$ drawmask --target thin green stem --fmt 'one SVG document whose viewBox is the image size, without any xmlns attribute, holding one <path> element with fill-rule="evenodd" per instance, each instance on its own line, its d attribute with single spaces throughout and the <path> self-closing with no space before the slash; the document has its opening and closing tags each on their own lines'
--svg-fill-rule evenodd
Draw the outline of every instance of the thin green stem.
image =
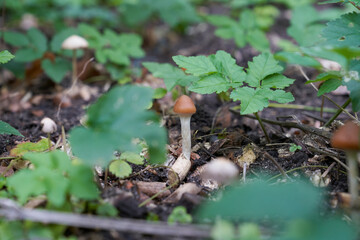
<svg viewBox="0 0 360 240">
<path fill-rule="evenodd" d="M 304 105 L 292 104 L 285 104 L 273 103 L 269 103 L 269 106 L 267 107 L 278 108 L 292 109 L 301 110 L 314 111 L 321 112 L 322 109 L 324 111 L 322 112 L 336 113 L 337 111 L 337 109 L 333 108 L 325 108 L 309 106 Z"/>
<path fill-rule="evenodd" d="M 343 109 L 344 109 L 351 103 L 351 99 L 349 98 L 336 112 L 324 125 L 324 127 L 328 127 L 343 111 Z"/>
<path fill-rule="evenodd" d="M 254 113 L 254 114 L 260 125 L 262 130 L 263 130 L 264 133 L 267 141 L 269 143 L 271 143 L 270 139 L 266 130 L 261 119 L 258 114 L 258 112 Z"/>
<path fill-rule="evenodd" d="M 328 168 L 328 166 L 316 165 L 311 165 L 307 166 L 303 166 L 295 168 L 292 169 L 285 172 L 287 174 L 288 174 L 295 171 L 307 168 Z M 280 174 L 276 175 L 272 177 L 267 180 L 269 182 L 281 176 L 283 176 L 283 174 Z"/>
</svg>

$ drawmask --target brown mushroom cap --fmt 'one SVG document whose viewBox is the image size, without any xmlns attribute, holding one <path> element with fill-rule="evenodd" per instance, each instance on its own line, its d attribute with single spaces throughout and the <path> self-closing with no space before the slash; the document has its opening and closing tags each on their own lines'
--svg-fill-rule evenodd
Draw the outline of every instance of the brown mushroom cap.
<svg viewBox="0 0 360 240">
<path fill-rule="evenodd" d="M 180 114 L 191 115 L 195 113 L 196 112 L 196 108 L 191 98 L 185 95 L 180 96 L 175 103 L 174 107 L 173 109 L 175 113 Z"/>
<path fill-rule="evenodd" d="M 360 150 L 360 140 L 359 142 L 360 134 L 360 126 L 355 123 L 351 121 L 349 121 L 337 129 L 334 133 L 332 138 L 331 139 L 331 145 L 335 148 L 337 148 L 345 150 Z"/>
</svg>

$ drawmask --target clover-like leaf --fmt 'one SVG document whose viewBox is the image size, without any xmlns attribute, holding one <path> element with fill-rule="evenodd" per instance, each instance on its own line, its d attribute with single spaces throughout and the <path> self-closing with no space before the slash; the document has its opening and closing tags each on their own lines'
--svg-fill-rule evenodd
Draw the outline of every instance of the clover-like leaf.
<svg viewBox="0 0 360 240">
<path fill-rule="evenodd" d="M 116 176 L 120 178 L 124 178 L 129 176 L 132 172 L 132 168 L 131 167 L 127 162 L 123 160 L 117 159 L 110 163 L 109 167 L 109 171 L 115 175 Z"/>
<path fill-rule="evenodd" d="M 90 165 L 98 164 L 105 167 L 113 158 L 113 153 L 115 150 L 126 151 L 133 151 L 135 148 L 133 141 L 136 138 L 144 139 L 149 147 L 150 159 L 150 163 L 162 163 L 165 159 L 165 144 L 167 139 L 165 130 L 158 125 L 159 118 L 151 111 L 145 110 L 149 105 L 151 101 L 153 93 L 153 89 L 137 86 L 125 86 L 121 87 L 116 87 L 106 94 L 99 98 L 97 102 L 88 109 L 88 115 L 87 128 L 82 127 L 78 127 L 72 130 L 70 134 L 70 140 L 74 154 L 82 159 Z"/>
</svg>

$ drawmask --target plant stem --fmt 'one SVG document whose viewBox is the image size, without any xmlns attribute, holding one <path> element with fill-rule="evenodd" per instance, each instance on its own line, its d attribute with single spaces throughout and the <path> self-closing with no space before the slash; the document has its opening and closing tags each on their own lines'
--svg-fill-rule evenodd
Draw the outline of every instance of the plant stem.
<svg viewBox="0 0 360 240">
<path fill-rule="evenodd" d="M 351 102 L 351 100 L 349 97 L 348 99 L 337 111 L 324 125 L 324 127 L 328 127 L 343 111 L 343 109 L 347 107 Z"/>
<path fill-rule="evenodd" d="M 50 133 L 47 133 L 48 141 L 48 147 L 50 153 L 51 150 L 51 146 Z"/>
<path fill-rule="evenodd" d="M 270 139 L 266 130 L 263 124 L 261 119 L 258 114 L 258 112 L 254 113 L 254 114 L 260 125 L 263 132 L 264 132 L 266 139 L 268 143 L 271 143 Z"/>
<path fill-rule="evenodd" d="M 164 188 L 160 191 L 155 194 L 138 205 L 139 208 L 142 207 L 157 197 L 162 193 L 170 189 L 178 184 L 177 180 L 176 182 L 175 182 L 172 184 Z"/>
<path fill-rule="evenodd" d="M 360 10 L 360 7 L 356 5 L 357 4 L 353 1 L 349 1 L 353 6 L 359 10 Z"/>
<path fill-rule="evenodd" d="M 331 108 L 327 108 L 315 107 L 303 105 L 293 104 L 285 104 L 273 103 L 269 103 L 269 105 L 268 107 L 278 108 L 293 109 L 299 110 L 316 111 L 321 112 L 321 109 L 324 109 L 322 110 L 323 112 L 336 113 L 337 111 L 337 109 Z"/>
</svg>

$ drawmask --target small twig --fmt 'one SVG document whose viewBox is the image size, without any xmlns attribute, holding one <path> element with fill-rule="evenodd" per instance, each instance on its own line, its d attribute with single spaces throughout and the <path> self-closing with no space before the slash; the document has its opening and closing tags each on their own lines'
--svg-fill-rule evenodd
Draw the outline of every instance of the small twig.
<svg viewBox="0 0 360 240">
<path fill-rule="evenodd" d="M 268 107 L 277 108 L 292 109 L 297 110 L 301 110 L 312 111 L 321 112 L 322 109 L 323 111 L 324 112 L 334 113 L 338 110 L 337 109 L 331 108 L 325 108 L 309 106 L 304 105 L 292 104 L 285 104 L 273 103 L 269 103 Z"/>
<path fill-rule="evenodd" d="M 288 128 L 296 128 L 302 130 L 302 131 L 310 133 L 329 139 L 331 138 L 331 133 L 320 129 L 309 126 L 303 125 L 304 124 L 299 124 L 295 122 L 285 122 L 272 120 L 261 118 L 262 121 L 266 123 L 277 125 Z M 250 115 L 242 115 L 242 116 L 254 119 L 256 119 L 256 118 Z M 231 109 L 229 110 L 239 114 L 238 112 Z"/>
<path fill-rule="evenodd" d="M 303 166 L 291 169 L 291 170 L 286 171 L 286 174 L 288 174 L 295 171 L 307 168 L 328 168 L 328 166 L 316 165 L 311 165 L 307 166 Z M 277 174 L 279 175 L 276 175 L 272 177 L 267 180 L 268 182 L 272 181 L 272 180 L 277 178 L 283 175 L 281 174 Z"/>
<path fill-rule="evenodd" d="M 351 103 L 351 99 L 349 97 L 348 100 L 343 104 L 341 109 L 338 109 L 338 110 L 324 125 L 324 127 L 327 127 L 342 113 L 342 109 L 344 109 Z"/>
<path fill-rule="evenodd" d="M 360 10 L 360 6 L 357 6 L 355 2 L 351 1 L 349 1 L 353 6 L 359 10 Z"/>
<path fill-rule="evenodd" d="M 327 95 L 323 94 L 322 96 L 323 96 L 331 102 L 342 111 L 345 113 L 351 118 L 355 120 L 357 119 L 352 115 L 345 109 L 339 105 L 333 100 L 329 97 Z M 309 78 L 300 66 L 298 66 L 301 73 L 307 81 L 311 80 Z M 313 88 L 317 91 L 318 91 L 318 88 L 312 83 L 310 83 Z"/>
<path fill-rule="evenodd" d="M 206 225 L 169 225 L 165 222 L 151 222 L 142 220 L 110 218 L 105 217 L 91 216 L 83 214 L 61 213 L 62 212 L 34 209 L 28 209 L 20 207 L 13 201 L 9 199 L 0 199 L 0 215 L 10 220 L 27 220 L 35 222 L 40 222 L 46 224 L 55 224 L 92 229 L 100 229 L 112 231 L 112 230 L 131 233 L 142 234 L 148 234 L 158 236 L 170 236 L 200 238 L 210 238 L 211 227 Z"/>
<path fill-rule="evenodd" d="M 326 170 L 327 171 L 323 171 L 325 172 L 321 175 L 321 178 L 323 178 L 327 176 L 327 175 L 335 165 L 336 163 L 337 162 L 333 162 Z"/>
<path fill-rule="evenodd" d="M 73 81 L 71 86 L 65 93 L 62 97 L 60 102 L 58 106 L 58 109 L 56 115 L 57 119 L 59 119 L 60 112 L 61 110 L 61 106 L 66 96 L 69 95 L 69 94 L 73 89 L 76 85 L 78 80 L 85 71 L 89 63 L 93 61 L 94 59 L 95 58 L 90 58 L 85 64 L 82 70 L 78 76 L 76 76 L 75 81 Z"/>
<path fill-rule="evenodd" d="M 263 132 L 264 132 L 266 139 L 268 143 L 271 143 L 271 141 L 265 128 L 261 119 L 258 114 L 258 112 L 255 112 L 254 115 L 258 121 Z"/>
<path fill-rule="evenodd" d="M 259 152 L 263 153 L 263 156 L 271 160 L 273 163 L 278 169 L 284 177 L 290 179 L 290 178 L 286 173 L 279 163 L 266 151 L 263 150 L 255 144 L 253 142 L 252 144 L 255 148 L 257 152 Z"/>
<path fill-rule="evenodd" d="M 144 206 L 151 201 L 156 198 L 164 192 L 170 189 L 175 186 L 180 182 L 176 181 L 174 183 L 164 188 L 160 191 L 144 201 L 138 205 L 139 208 L 143 206 Z"/>
</svg>

